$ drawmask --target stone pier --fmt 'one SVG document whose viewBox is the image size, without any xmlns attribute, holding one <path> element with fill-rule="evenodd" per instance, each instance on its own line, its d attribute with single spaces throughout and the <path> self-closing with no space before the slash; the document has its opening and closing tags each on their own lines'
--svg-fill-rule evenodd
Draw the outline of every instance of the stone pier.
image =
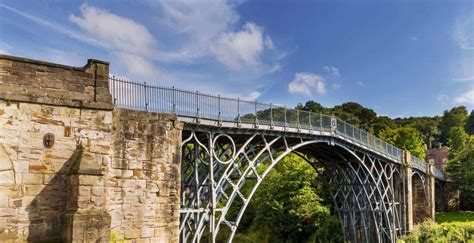
<svg viewBox="0 0 474 243">
<path fill-rule="evenodd" d="M 106 242 L 120 240 L 132 240 L 142 242 L 174 242 L 178 241 L 181 124 L 177 122 L 175 116 L 117 109 L 113 106 L 108 83 L 109 63 L 90 59 L 84 67 L 73 67 L 16 57 L 0 55 L 0 239 L 5 242 L 46 241 L 79 242 Z"/>
</svg>

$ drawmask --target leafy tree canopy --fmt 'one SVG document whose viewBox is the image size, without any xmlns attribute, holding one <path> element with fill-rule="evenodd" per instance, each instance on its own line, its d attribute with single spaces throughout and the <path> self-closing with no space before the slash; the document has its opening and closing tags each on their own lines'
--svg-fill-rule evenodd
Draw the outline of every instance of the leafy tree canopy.
<svg viewBox="0 0 474 243">
<path fill-rule="evenodd" d="M 448 143 L 447 142 L 449 130 L 453 127 L 464 127 L 466 123 L 468 117 L 468 113 L 466 107 L 464 106 L 458 106 L 460 107 L 455 107 L 448 111 L 444 111 L 444 112 L 443 116 L 439 125 L 440 135 L 440 142 L 444 144 Z"/>
<path fill-rule="evenodd" d="M 426 146 L 423 141 L 422 137 L 420 133 L 417 129 L 408 127 L 403 127 L 395 129 L 387 129 L 381 132 L 379 135 L 382 139 L 400 148 L 408 150 L 415 156 L 422 158 L 426 157 L 425 156 Z"/>
<path fill-rule="evenodd" d="M 472 110 L 467 120 L 465 127 L 466 132 L 471 135 L 474 135 L 474 110 Z"/>
</svg>

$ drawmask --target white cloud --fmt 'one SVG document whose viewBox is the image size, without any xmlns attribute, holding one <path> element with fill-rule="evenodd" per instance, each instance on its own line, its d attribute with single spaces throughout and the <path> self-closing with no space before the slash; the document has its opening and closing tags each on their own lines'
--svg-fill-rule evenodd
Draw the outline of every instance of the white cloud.
<svg viewBox="0 0 474 243">
<path fill-rule="evenodd" d="M 165 23 L 173 29 L 179 32 L 188 34 L 191 42 L 195 45 L 200 45 L 205 44 L 227 30 L 239 20 L 239 16 L 232 5 L 225 0 L 219 0 L 211 1 L 207 0 L 173 1 L 164 1 L 159 1 L 163 9 Z"/>
<path fill-rule="evenodd" d="M 311 96 L 313 91 L 315 91 L 319 94 L 326 94 L 325 80 L 322 76 L 312 73 L 302 73 L 296 73 L 294 79 L 290 82 L 288 86 L 289 92 L 295 94 L 299 94 L 307 96 Z"/>
<path fill-rule="evenodd" d="M 460 16 L 456 21 L 454 31 L 454 38 L 455 40 L 462 49 L 467 49 L 474 50 L 474 15 L 471 13 L 468 14 L 463 16 Z"/>
<path fill-rule="evenodd" d="M 157 80 L 160 74 L 157 67 L 155 67 L 153 63 L 144 58 L 140 56 L 124 52 L 117 52 L 113 54 L 121 64 L 125 66 L 130 74 L 138 75 L 148 79 Z"/>
<path fill-rule="evenodd" d="M 357 80 L 356 85 L 363 87 L 365 85 L 364 82 L 360 81 L 358 81 Z"/>
<path fill-rule="evenodd" d="M 272 40 L 269 36 L 266 36 L 265 39 L 265 46 L 269 49 L 273 49 L 275 48 Z"/>
<path fill-rule="evenodd" d="M 332 89 L 335 90 L 339 90 L 341 88 L 341 84 L 337 83 L 333 83 L 332 85 Z"/>
<path fill-rule="evenodd" d="M 108 49 L 112 55 L 119 58 L 119 62 L 125 65 L 128 70 L 132 73 L 149 79 L 152 73 L 157 74 L 157 69 L 152 62 L 144 60 L 146 56 L 148 59 L 157 52 L 154 46 L 156 41 L 146 27 L 130 19 L 119 16 L 102 9 L 100 9 L 84 4 L 80 6 L 81 16 L 70 15 L 69 20 L 78 25 L 81 29 L 85 31 L 85 34 L 73 31 L 57 23 L 51 22 L 0 3 L 0 6 L 8 10 L 26 18 L 36 23 L 44 26 L 84 43 L 102 47 Z M 50 61 L 69 64 L 82 62 L 83 60 L 78 61 L 79 56 L 77 54 L 60 50 L 47 48 L 39 53 L 46 59 Z"/>
<path fill-rule="evenodd" d="M 108 11 L 90 6 L 87 3 L 80 6 L 81 16 L 70 15 L 69 20 L 76 24 L 92 38 L 96 38 L 98 42 L 107 43 L 109 49 L 111 49 L 111 53 L 117 60 L 121 64 L 127 69 L 130 74 L 137 75 L 144 78 L 151 79 L 158 79 L 159 72 L 157 67 L 152 62 L 153 58 L 158 52 L 155 47 L 156 43 L 155 39 L 145 26 L 130 19 L 111 13 Z"/>
<path fill-rule="evenodd" d="M 261 67 L 260 56 L 266 47 L 262 28 L 253 23 L 246 23 L 241 31 L 235 32 L 227 32 L 222 34 L 217 40 L 215 44 L 211 49 L 217 59 L 230 68 L 234 70 L 239 70 L 242 66 Z"/>
<path fill-rule="evenodd" d="M 459 95 L 459 96 L 454 99 L 454 102 L 459 104 L 463 104 L 474 105 L 474 89 L 472 89 L 468 91 Z"/>
<path fill-rule="evenodd" d="M 9 55 L 11 55 L 9 52 L 3 49 L 0 49 L 0 54 Z"/>
<path fill-rule="evenodd" d="M 265 33 L 264 28 L 256 23 L 242 22 L 236 8 L 242 1 L 224 0 L 203 0 L 177 1 L 157 0 L 155 3 L 150 2 L 150 7 L 156 7 L 156 2 L 162 8 L 153 10 L 157 12 L 156 26 L 149 25 L 145 22 L 141 23 L 134 19 L 86 3 L 81 5 L 77 12 L 69 15 L 69 20 L 75 28 L 59 22 L 49 21 L 47 16 L 38 17 L 17 10 L 0 3 L 0 8 L 5 8 L 22 16 L 40 25 L 86 44 L 93 45 L 110 55 L 112 63 L 116 63 L 114 69 L 129 70 L 119 74 L 137 79 L 143 78 L 157 80 L 162 84 L 185 84 L 189 88 L 192 82 L 196 89 L 215 88 L 215 92 L 231 94 L 236 88 L 235 84 L 239 84 L 239 91 L 234 93 L 244 98 L 255 99 L 262 94 L 254 89 L 262 90 L 269 82 L 260 82 L 257 87 L 250 82 L 266 74 L 282 70 L 281 60 L 285 57 L 269 35 Z M 229 78 L 216 87 L 215 83 L 211 84 L 214 80 L 221 79 L 213 76 L 213 72 L 204 73 L 210 77 L 205 79 L 189 78 L 191 72 L 195 73 L 195 68 L 189 68 L 186 75 L 180 75 L 184 72 L 179 65 L 193 63 L 206 64 L 215 59 L 224 64 L 228 69 L 241 71 L 238 77 Z M 75 60 L 75 56 L 51 52 L 51 56 L 60 60 Z M 161 69 L 157 68 L 166 63 L 170 64 Z M 173 78 L 182 76 L 189 76 L 185 79 Z M 155 27 L 160 28 L 155 33 Z M 0 46 L 4 50 L 11 50 Z"/>
<path fill-rule="evenodd" d="M 16 9 L 8 6 L 4 4 L 0 3 L 0 7 L 2 7 L 10 11 L 19 15 L 36 23 L 44 26 L 70 37 L 71 38 L 93 45 L 98 46 L 104 46 L 103 44 L 97 41 L 93 38 L 90 38 L 86 36 L 71 30 L 59 24 L 52 22 L 46 20 L 35 16 Z"/>
<path fill-rule="evenodd" d="M 257 98 L 261 96 L 261 93 L 258 91 L 253 91 L 241 97 L 243 101 L 244 100 L 253 101 L 257 99 Z"/>
<path fill-rule="evenodd" d="M 474 81 L 474 76 L 470 76 L 472 77 L 458 78 L 453 79 L 454 81 L 465 82 Z"/>
<path fill-rule="evenodd" d="M 146 27 L 130 19 L 116 15 L 105 10 L 96 8 L 83 3 L 80 8 L 82 16 L 70 15 L 69 20 L 76 24 L 92 37 L 117 49 L 140 55 L 150 55 L 150 52 L 153 53 L 154 47 L 156 41 Z"/>
<path fill-rule="evenodd" d="M 340 77 L 340 73 L 338 68 L 330 66 L 325 66 L 321 69 L 331 78 L 338 78 Z"/>
<path fill-rule="evenodd" d="M 251 70 L 263 70 L 267 73 L 273 72 L 279 69 L 279 64 L 270 65 L 262 62 L 261 57 L 265 50 L 275 50 L 275 46 L 272 39 L 268 35 L 264 34 L 263 28 L 252 22 L 246 22 L 240 30 L 235 28 L 240 17 L 235 8 L 240 3 L 232 3 L 227 0 L 216 0 L 212 1 L 208 0 L 193 0 L 189 1 L 159 1 L 162 7 L 164 16 L 162 21 L 174 32 L 185 35 L 187 38 L 180 51 L 172 53 L 165 54 L 169 59 L 182 60 L 188 59 L 188 61 L 210 55 L 214 56 L 216 59 L 232 70 L 240 70 L 247 67 Z"/>
<path fill-rule="evenodd" d="M 444 94 L 441 94 L 437 96 L 437 100 L 442 103 L 447 103 L 449 100 L 449 96 L 448 96 Z"/>
</svg>

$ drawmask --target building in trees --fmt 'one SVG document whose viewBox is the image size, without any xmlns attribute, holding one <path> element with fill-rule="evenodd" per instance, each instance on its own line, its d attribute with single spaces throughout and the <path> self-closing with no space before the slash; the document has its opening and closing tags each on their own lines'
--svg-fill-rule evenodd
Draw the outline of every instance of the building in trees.
<svg viewBox="0 0 474 243">
<path fill-rule="evenodd" d="M 448 156 L 449 148 L 446 146 L 439 146 L 438 148 L 428 149 L 426 155 L 426 161 L 434 160 L 435 166 L 438 169 L 444 172 L 444 168 L 448 160 Z"/>
</svg>

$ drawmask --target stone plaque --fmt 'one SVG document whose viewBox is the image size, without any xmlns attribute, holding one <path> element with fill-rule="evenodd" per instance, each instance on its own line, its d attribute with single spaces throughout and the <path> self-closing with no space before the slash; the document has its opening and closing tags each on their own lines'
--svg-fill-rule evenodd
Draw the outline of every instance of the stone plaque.
<svg viewBox="0 0 474 243">
<path fill-rule="evenodd" d="M 54 145 L 55 139 L 55 138 L 54 134 L 50 133 L 46 133 L 43 138 L 43 141 L 44 147 L 49 148 L 50 148 Z"/>
</svg>

